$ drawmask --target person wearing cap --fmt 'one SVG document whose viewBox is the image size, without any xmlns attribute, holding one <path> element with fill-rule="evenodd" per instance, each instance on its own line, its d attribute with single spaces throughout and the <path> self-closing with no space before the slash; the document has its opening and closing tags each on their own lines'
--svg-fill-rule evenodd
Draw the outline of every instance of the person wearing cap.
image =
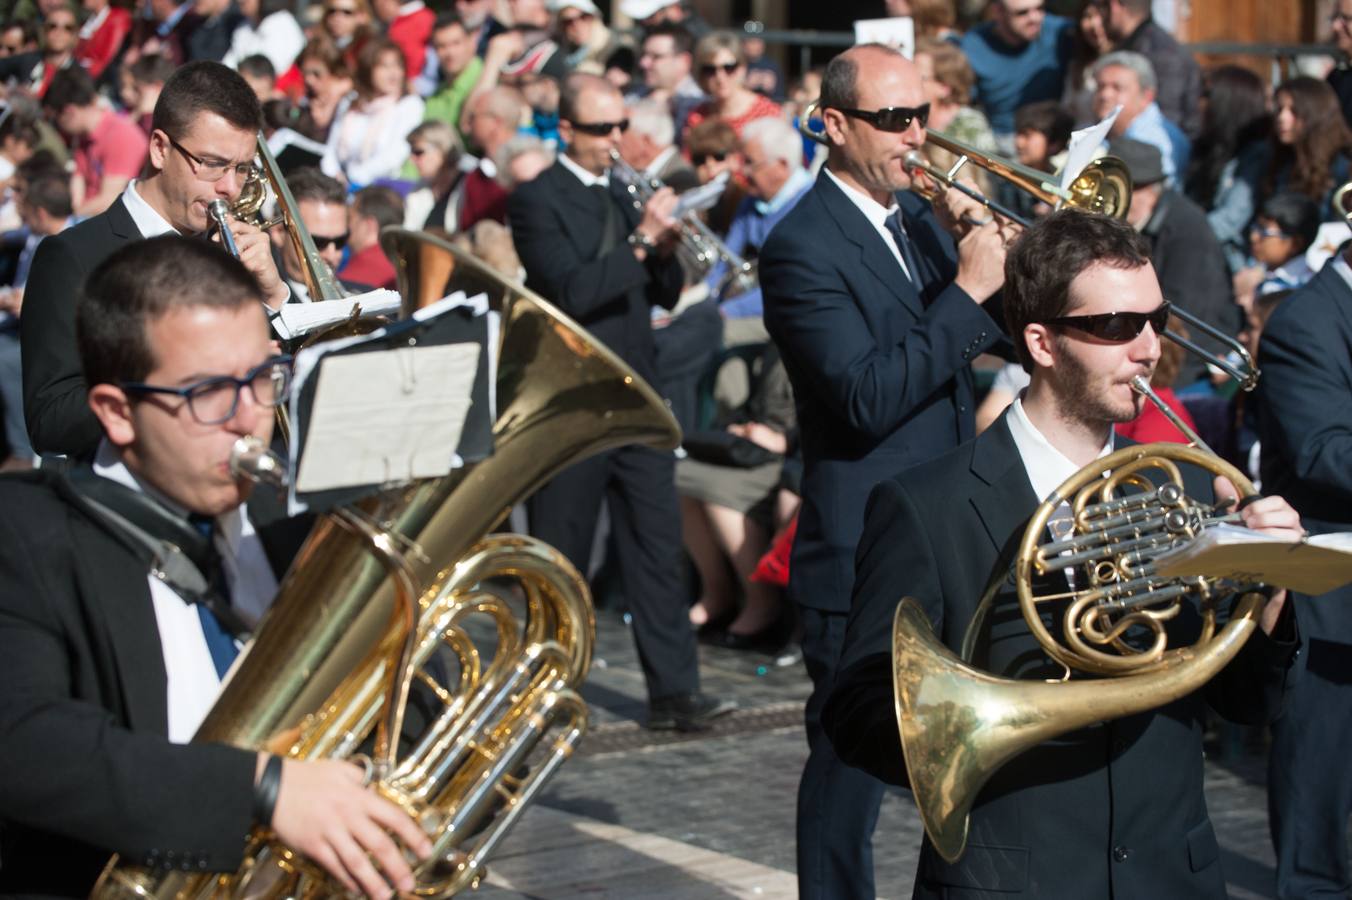
<svg viewBox="0 0 1352 900">
<path fill-rule="evenodd" d="M 559 43 L 565 54 L 564 59 L 569 69 L 603 75 L 606 61 L 623 42 L 611 32 L 603 20 L 600 11 L 591 0 L 552 0 L 550 7 L 554 14 Z"/>
<path fill-rule="evenodd" d="M 710 31 L 710 26 L 681 0 L 624 0 L 620 5 L 620 12 L 631 20 L 645 32 L 659 25 L 666 24 L 683 26 L 697 39 Z"/>
<path fill-rule="evenodd" d="M 1109 152 L 1127 164 L 1134 186 L 1128 220 L 1150 242 L 1151 256 L 1165 299 L 1226 334 L 1236 335 L 1242 323 L 1242 314 L 1234 302 L 1231 279 L 1222 247 L 1207 224 L 1206 212 L 1183 193 L 1168 186 L 1158 147 L 1128 138 L 1114 138 L 1109 145 Z M 1182 393 L 1189 393 L 1188 387 L 1209 392 L 1205 363 L 1194 354 L 1187 354 L 1174 381 Z M 1193 334 L 1191 339 L 1209 351 L 1225 355 L 1221 343 L 1203 334 Z"/>
</svg>

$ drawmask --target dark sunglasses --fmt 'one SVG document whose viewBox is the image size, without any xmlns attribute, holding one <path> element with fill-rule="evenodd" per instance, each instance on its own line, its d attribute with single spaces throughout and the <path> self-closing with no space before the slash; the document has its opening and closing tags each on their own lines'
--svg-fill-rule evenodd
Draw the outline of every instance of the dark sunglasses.
<svg viewBox="0 0 1352 900">
<path fill-rule="evenodd" d="M 325 16 L 341 15 L 348 16 L 352 16 L 356 15 L 356 9 L 334 7 L 330 7 L 323 12 Z"/>
<path fill-rule="evenodd" d="M 44 27 L 47 31 L 59 30 L 69 32 L 73 32 L 77 30 L 77 26 L 72 24 L 54 23 L 46 23 Z"/>
<path fill-rule="evenodd" d="M 566 16 L 559 15 L 558 22 L 561 27 L 566 27 L 580 21 L 593 18 L 588 14 L 579 14 L 579 15 L 564 17 Z"/>
<path fill-rule="evenodd" d="M 1148 323 L 1157 335 L 1162 334 L 1167 325 L 1170 313 L 1170 304 L 1167 300 L 1151 312 L 1117 312 L 1093 315 L 1059 317 L 1045 320 L 1043 324 L 1062 327 L 1071 327 L 1101 340 L 1116 343 L 1124 343 L 1132 340 L 1141 334 Z"/>
<path fill-rule="evenodd" d="M 930 110 L 930 103 L 925 103 L 917 107 L 891 107 L 873 111 L 845 108 L 836 108 L 841 114 L 868 122 L 878 130 L 891 133 L 900 133 L 908 130 L 912 122 L 918 120 L 921 127 L 926 127 Z"/>
<path fill-rule="evenodd" d="M 740 67 L 741 63 L 735 62 L 730 63 L 718 64 L 702 64 L 698 67 L 700 76 L 705 78 L 712 77 L 716 72 L 721 71 L 726 75 L 731 75 Z"/>
<path fill-rule="evenodd" d="M 696 167 L 700 166 L 711 160 L 718 162 L 724 162 L 727 158 L 729 154 L 725 152 L 714 152 L 716 153 L 696 154 L 692 155 L 692 161 Z"/>
<path fill-rule="evenodd" d="M 607 122 L 585 123 L 569 120 L 574 129 L 585 134 L 597 137 L 606 137 L 616 128 L 623 134 L 628 128 L 631 122 L 627 118 L 614 122 Z"/>
<path fill-rule="evenodd" d="M 330 246 L 338 250 L 344 249 L 349 239 L 349 233 L 346 232 L 339 235 L 331 236 L 311 235 L 317 250 L 323 250 Z"/>
</svg>

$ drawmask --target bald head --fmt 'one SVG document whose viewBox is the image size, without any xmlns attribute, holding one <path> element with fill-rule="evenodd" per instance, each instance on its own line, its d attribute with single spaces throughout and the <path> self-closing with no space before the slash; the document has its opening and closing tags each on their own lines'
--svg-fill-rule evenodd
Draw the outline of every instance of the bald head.
<svg viewBox="0 0 1352 900">
<path fill-rule="evenodd" d="M 882 44 L 872 43 L 858 45 L 832 59 L 823 73 L 820 104 L 822 108 L 860 108 L 859 97 L 859 74 L 862 69 L 872 79 L 880 67 L 894 68 L 899 67 L 912 73 L 918 84 L 920 77 L 913 64 L 894 48 Z"/>
<path fill-rule="evenodd" d="M 593 95 L 599 95 L 619 97 L 620 93 L 612 83 L 602 76 L 588 73 L 574 72 L 565 79 L 561 93 L 559 110 L 560 118 L 575 122 L 580 105 L 590 105 L 593 101 Z"/>
</svg>

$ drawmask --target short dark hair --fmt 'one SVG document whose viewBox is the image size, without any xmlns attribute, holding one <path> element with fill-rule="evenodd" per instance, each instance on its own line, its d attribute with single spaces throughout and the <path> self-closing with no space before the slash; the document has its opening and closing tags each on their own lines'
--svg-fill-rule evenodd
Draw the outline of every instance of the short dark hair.
<svg viewBox="0 0 1352 900">
<path fill-rule="evenodd" d="M 346 206 L 347 200 L 346 190 L 340 182 L 314 167 L 300 167 L 287 174 L 286 179 L 287 186 L 297 203 L 307 200 Z"/>
<path fill-rule="evenodd" d="M 96 101 L 97 94 L 93 78 L 82 67 L 73 66 L 60 70 L 54 75 L 42 99 L 42 108 L 58 113 L 69 106 L 84 107 L 91 105 Z"/>
<path fill-rule="evenodd" d="M 643 41 L 656 36 L 667 36 L 673 39 L 673 52 L 677 54 L 693 54 L 694 39 L 690 31 L 682 23 L 664 22 L 645 30 L 643 34 Z"/>
<path fill-rule="evenodd" d="M 349 64 L 342 50 L 326 35 L 320 34 L 310 39 L 297 57 L 296 62 L 297 66 L 303 68 L 306 60 L 312 59 L 321 63 L 331 74 L 344 75 L 349 74 Z"/>
<path fill-rule="evenodd" d="M 30 148 L 36 148 L 41 140 L 41 134 L 35 120 L 28 115 L 19 112 L 12 108 L 10 113 L 0 125 L 0 141 L 11 137 Z"/>
<path fill-rule="evenodd" d="M 157 364 L 146 326 L 175 308 L 200 307 L 231 309 L 262 302 L 263 295 L 257 281 L 244 265 L 219 246 L 200 239 L 171 234 L 125 244 L 94 269 L 85 281 L 76 309 L 76 333 L 81 362 L 88 385 L 143 381 Z"/>
<path fill-rule="evenodd" d="M 166 81 L 152 113 L 152 127 L 178 139 L 188 132 L 200 113 L 211 113 L 219 116 L 231 125 L 241 130 L 254 131 L 260 127 L 262 119 L 259 101 L 247 82 L 235 71 L 219 63 L 199 59 L 182 66 Z"/>
<path fill-rule="evenodd" d="M 1263 203 L 1259 215 L 1274 220 L 1285 234 L 1303 242 L 1304 247 L 1309 247 L 1316 239 L 1322 218 L 1319 206 L 1315 201 L 1306 195 L 1296 191 L 1286 190 L 1274 194 Z"/>
<path fill-rule="evenodd" d="M 255 54 L 242 58 L 237 64 L 237 71 L 243 76 L 249 76 L 259 78 L 265 78 L 276 81 L 277 75 L 275 67 L 269 58 L 262 54 Z"/>
<path fill-rule="evenodd" d="M 468 29 L 459 14 L 451 10 L 439 13 L 433 23 L 432 34 L 449 27 L 457 26 L 468 32 Z"/>
<path fill-rule="evenodd" d="M 29 206 L 41 210 L 55 218 L 63 220 L 69 218 L 73 211 L 70 186 L 68 179 L 63 173 L 59 174 L 48 172 L 26 182 L 26 186 L 23 195 L 23 202 Z"/>
<path fill-rule="evenodd" d="M 560 120 L 574 121 L 578 111 L 578 104 L 582 95 L 589 91 L 618 93 L 618 89 L 610 82 L 602 76 L 584 72 L 573 72 L 564 79 L 560 92 L 559 109 Z"/>
<path fill-rule="evenodd" d="M 35 151 L 32 156 L 16 166 L 15 179 L 26 183 L 49 174 L 53 174 L 63 177 L 68 177 L 63 164 L 50 150 L 43 148 Z"/>
<path fill-rule="evenodd" d="M 160 54 L 146 54 L 137 59 L 130 67 L 129 71 L 134 82 L 138 84 L 165 84 L 176 70 L 176 66 L 172 59 Z"/>
<path fill-rule="evenodd" d="M 38 31 L 37 22 L 32 19 L 10 19 L 0 26 L 0 33 L 16 28 L 21 31 L 23 45 L 32 45 L 38 42 Z"/>
<path fill-rule="evenodd" d="M 374 218 L 380 228 L 402 224 L 404 217 L 404 203 L 398 192 L 388 186 L 372 185 L 361 189 L 353 195 L 352 208 L 358 216 Z"/>
<path fill-rule="evenodd" d="M 1074 118 L 1058 101 L 1048 100 L 1021 106 L 1015 111 L 1014 123 L 1016 132 L 1033 131 L 1042 134 L 1047 140 L 1049 150 L 1052 155 L 1068 146 L 1074 125 Z"/>
<path fill-rule="evenodd" d="M 1064 208 L 1038 220 L 1015 241 L 1006 257 L 1003 296 L 1003 310 L 1008 332 L 1013 340 L 1019 360 L 1027 372 L 1034 370 L 1022 332 L 1027 325 L 1066 315 L 1069 310 L 1069 288 L 1074 279 L 1093 264 L 1101 264 L 1120 269 L 1135 269 L 1150 263 L 1149 245 L 1146 239 L 1128 224 L 1108 216 Z"/>
</svg>

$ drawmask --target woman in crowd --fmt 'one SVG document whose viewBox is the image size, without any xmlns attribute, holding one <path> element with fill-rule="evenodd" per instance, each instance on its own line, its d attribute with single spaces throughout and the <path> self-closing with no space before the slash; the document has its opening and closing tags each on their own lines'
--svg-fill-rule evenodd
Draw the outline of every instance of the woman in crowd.
<svg viewBox="0 0 1352 900">
<path fill-rule="evenodd" d="M 344 99 L 337 109 L 321 167 L 326 174 L 345 179 L 351 189 L 356 189 L 383 179 L 395 179 L 410 154 L 405 138 L 422 120 L 423 102 L 418 96 L 406 94 L 407 81 L 403 53 L 392 41 L 382 37 L 369 40 L 359 54 L 355 78 L 356 93 Z"/>
<path fill-rule="evenodd" d="M 911 14 L 914 24 L 916 38 L 931 38 L 945 40 L 956 40 L 962 36 L 956 28 L 957 16 L 954 0 L 910 0 Z"/>
<path fill-rule="evenodd" d="M 695 67 L 698 83 L 709 98 L 694 108 L 687 118 L 685 125 L 687 131 L 707 120 L 721 121 L 732 127 L 740 138 L 742 128 L 749 122 L 758 118 L 779 116 L 782 110 L 777 103 L 745 86 L 746 59 L 740 38 L 732 32 L 716 30 L 698 41 L 695 48 Z"/>
<path fill-rule="evenodd" d="M 304 93 L 300 101 L 292 107 L 288 126 L 304 137 L 322 143 L 327 142 L 337 110 L 342 101 L 352 93 L 353 83 L 343 55 L 334 43 L 321 35 L 309 40 L 297 59 L 304 87 Z"/>
<path fill-rule="evenodd" d="M 958 141 L 987 156 L 997 155 L 998 150 L 990 125 L 984 114 L 969 105 L 975 76 L 962 50 L 952 43 L 932 38 L 922 38 L 917 41 L 913 59 L 921 76 L 926 99 L 930 104 L 928 127 Z M 956 161 L 956 156 L 928 142 L 922 150 L 931 162 L 947 171 Z M 993 196 L 997 186 L 984 169 L 972 166 L 968 173 L 974 176 L 981 191 L 988 196 Z"/>
<path fill-rule="evenodd" d="M 79 32 L 79 40 L 75 50 L 75 57 L 97 81 L 109 65 L 119 55 L 132 28 L 131 14 L 127 9 L 112 6 L 109 0 L 83 0 L 82 5 L 88 17 Z"/>
<path fill-rule="evenodd" d="M 305 34 L 286 0 L 238 0 L 238 5 L 246 20 L 236 28 L 232 37 L 231 46 L 222 60 L 223 64 L 236 68 L 240 61 L 255 54 L 266 56 L 279 77 L 284 75 L 293 65 L 306 44 Z"/>
<path fill-rule="evenodd" d="M 1074 36 L 1071 57 L 1066 71 L 1067 75 L 1063 97 L 1063 103 L 1070 112 L 1077 125 L 1088 125 L 1094 121 L 1092 101 L 1095 87 L 1091 73 L 1092 66 L 1097 59 L 1113 49 L 1113 43 L 1107 34 L 1102 9 L 1096 0 L 1083 0 Z"/>
<path fill-rule="evenodd" d="M 411 160 L 419 175 L 419 185 L 405 197 L 405 227 L 411 230 L 419 230 L 425 227 L 428 217 L 436 203 L 450 191 L 458 174 L 457 164 L 463 152 L 458 136 L 449 124 L 439 120 L 430 120 L 419 125 L 407 136 Z"/>
<path fill-rule="evenodd" d="M 355 71 L 358 53 L 375 32 L 372 25 L 372 15 L 368 0 L 325 0 L 321 20 L 322 32 L 342 53 L 348 71 Z"/>
<path fill-rule="evenodd" d="M 707 223 L 718 234 L 725 235 L 730 227 L 731 221 L 746 192 L 742 177 L 738 135 L 729 124 L 717 120 L 708 120 L 692 128 L 686 138 L 684 145 L 701 184 L 707 184 L 721 177 L 726 177 L 726 186 L 718 203 L 704 213 Z"/>
</svg>

